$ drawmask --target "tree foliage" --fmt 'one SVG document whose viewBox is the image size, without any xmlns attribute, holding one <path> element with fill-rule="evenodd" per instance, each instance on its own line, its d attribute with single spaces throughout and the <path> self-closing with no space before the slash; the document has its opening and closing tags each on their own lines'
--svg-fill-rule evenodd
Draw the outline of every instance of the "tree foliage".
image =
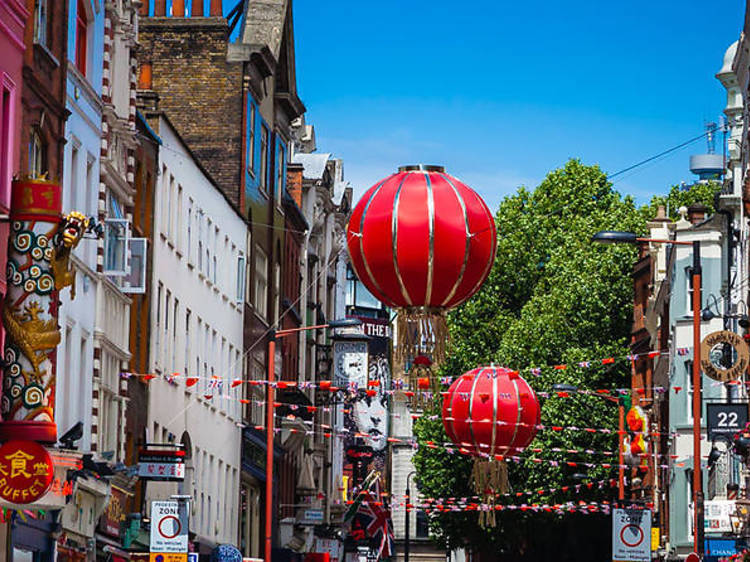
<svg viewBox="0 0 750 562">
<path fill-rule="evenodd" d="M 537 391 L 549 391 L 555 383 L 567 383 L 586 389 L 627 387 L 631 367 L 627 361 L 581 368 L 576 366 L 578 362 L 627 354 L 632 320 L 632 270 L 637 248 L 626 245 L 601 246 L 591 242 L 591 235 L 600 230 L 623 230 L 644 233 L 646 221 L 655 215 L 656 206 L 668 200 L 672 208 L 698 201 L 712 203 L 715 187 L 684 192 L 674 187 L 666 198 L 656 199 L 649 206 L 638 209 L 631 197 L 621 197 L 598 166 L 588 166 L 571 159 L 564 167 L 551 172 L 533 192 L 522 187 L 502 202 L 496 214 L 498 253 L 490 275 L 479 293 L 449 315 L 452 345 L 441 375 L 455 377 L 479 365 L 495 363 L 519 370 Z M 552 449 L 571 450 L 617 451 L 617 435 L 582 431 L 540 431 L 521 463 L 509 463 L 511 491 L 550 490 L 584 483 L 578 495 L 560 491 L 506 499 L 508 503 L 546 503 L 613 498 L 612 489 L 587 488 L 586 483 L 617 477 L 616 470 L 599 466 L 614 459 L 601 455 L 560 453 Z M 476 513 L 446 513 L 432 517 L 431 529 L 437 541 L 450 548 L 470 544 L 475 551 L 507 555 L 508 560 L 544 560 L 546 556 L 529 536 L 559 541 L 570 516 L 502 511 L 495 529 L 480 529 Z M 420 493 L 430 497 L 471 497 L 471 460 L 439 449 L 420 448 L 415 457 Z M 617 429 L 617 406 L 594 396 L 558 397 L 554 395 L 542 400 L 542 425 L 607 428 Z M 418 441 L 447 441 L 441 421 L 422 416 L 414 426 Z M 531 457 L 599 464 L 586 468 L 534 462 Z M 599 550 L 586 557 L 578 548 L 575 560 L 600 559 L 608 554 Z M 543 367 L 540 376 L 531 375 L 530 367 Z M 569 366 L 563 370 L 551 368 L 562 363 Z M 586 547 L 595 548 L 596 540 Z M 438 403 L 433 413 L 440 413 Z"/>
</svg>

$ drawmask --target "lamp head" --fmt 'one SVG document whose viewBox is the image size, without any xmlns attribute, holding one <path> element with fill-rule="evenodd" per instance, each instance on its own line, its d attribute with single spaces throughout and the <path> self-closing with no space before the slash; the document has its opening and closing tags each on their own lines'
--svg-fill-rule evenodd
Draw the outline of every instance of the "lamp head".
<svg viewBox="0 0 750 562">
<path fill-rule="evenodd" d="M 593 235 L 591 241 L 606 244 L 635 244 L 638 242 L 636 233 L 621 231 L 600 231 Z"/>
<path fill-rule="evenodd" d="M 716 317 L 716 315 L 708 308 L 704 308 L 701 313 L 701 317 L 703 321 L 709 321 Z"/>
<path fill-rule="evenodd" d="M 357 327 L 362 325 L 362 321 L 357 318 L 345 318 L 331 321 L 328 325 L 329 329 L 330 328 Z"/>
<path fill-rule="evenodd" d="M 718 460 L 720 458 L 722 453 L 720 452 L 718 448 L 714 445 L 711 450 L 708 457 L 708 466 L 710 467 L 714 465 Z"/>
</svg>

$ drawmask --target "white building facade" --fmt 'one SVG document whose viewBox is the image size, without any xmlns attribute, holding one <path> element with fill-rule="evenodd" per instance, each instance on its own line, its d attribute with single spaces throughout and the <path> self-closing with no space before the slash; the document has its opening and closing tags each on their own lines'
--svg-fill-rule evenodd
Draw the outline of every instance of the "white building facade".
<svg viewBox="0 0 750 562">
<path fill-rule="evenodd" d="M 66 107 L 70 112 L 66 125 L 66 139 L 63 170 L 63 212 L 77 211 L 89 216 L 97 216 L 102 130 L 102 87 L 104 40 L 104 8 L 101 2 L 90 0 L 68 0 L 68 60 L 66 92 Z M 91 426 L 93 387 L 93 342 L 95 322 L 96 290 L 96 242 L 85 238 L 74 251 L 72 262 L 76 272 L 75 291 L 61 291 L 60 299 L 62 303 L 59 316 L 61 335 L 57 366 L 57 401 L 56 419 L 60 436 L 78 422 L 83 422 L 83 436 L 78 445 L 80 450 L 89 450 L 91 446 Z"/>
<path fill-rule="evenodd" d="M 160 115 L 151 122 L 161 139 L 154 219 L 153 271 L 148 274 L 152 294 L 150 372 L 158 375 L 149 385 L 148 441 L 158 443 L 184 444 L 187 459 L 185 480 L 182 484 L 152 483 L 148 490 L 148 500 L 164 499 L 177 492 L 192 496 L 189 528 L 197 534 L 199 542 L 207 544 L 228 543 L 237 544 L 242 403 L 241 387 L 232 388 L 232 381 L 243 378 L 243 309 L 246 244 L 246 224 L 195 160 L 165 117 Z"/>
</svg>

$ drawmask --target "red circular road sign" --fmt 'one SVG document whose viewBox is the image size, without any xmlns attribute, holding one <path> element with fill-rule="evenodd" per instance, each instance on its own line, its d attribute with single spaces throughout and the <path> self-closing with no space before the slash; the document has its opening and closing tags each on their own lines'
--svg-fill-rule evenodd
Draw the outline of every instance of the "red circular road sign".
<svg viewBox="0 0 750 562">
<path fill-rule="evenodd" d="M 181 524 L 178 518 L 172 515 L 167 515 L 160 520 L 158 524 L 158 531 L 161 536 L 167 539 L 172 539 L 179 535 L 181 530 Z M 166 531 L 163 527 L 165 523 L 170 521 L 173 521 L 170 531 Z"/>
<path fill-rule="evenodd" d="M 46 493 L 53 481 L 54 469 L 51 457 L 45 448 L 34 441 L 18 440 L 11 440 L 0 446 L 0 498 L 16 504 L 29 504 L 39 499 Z"/>
<path fill-rule="evenodd" d="M 693 552 L 688 555 L 686 559 L 686 562 L 700 562 L 700 557 L 697 553 Z"/>
<path fill-rule="evenodd" d="M 620 532 L 620 541 L 627 547 L 634 548 L 640 545 L 644 539 L 644 534 L 639 525 L 629 524 L 623 527 Z M 629 531 L 633 534 L 626 539 L 626 531 Z"/>
</svg>

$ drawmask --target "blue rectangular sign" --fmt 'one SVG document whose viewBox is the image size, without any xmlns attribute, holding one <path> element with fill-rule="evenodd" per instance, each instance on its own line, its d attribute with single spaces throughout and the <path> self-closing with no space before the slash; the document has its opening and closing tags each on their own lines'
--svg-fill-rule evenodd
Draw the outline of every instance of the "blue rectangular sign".
<svg viewBox="0 0 750 562">
<path fill-rule="evenodd" d="M 737 554 L 737 547 L 735 539 L 705 539 L 705 554 L 708 556 L 731 556 Z"/>
</svg>

